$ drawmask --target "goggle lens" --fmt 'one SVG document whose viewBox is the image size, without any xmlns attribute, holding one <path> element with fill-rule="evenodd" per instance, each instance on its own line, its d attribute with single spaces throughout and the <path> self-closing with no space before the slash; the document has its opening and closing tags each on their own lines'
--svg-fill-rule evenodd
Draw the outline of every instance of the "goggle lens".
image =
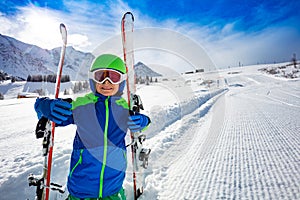
<svg viewBox="0 0 300 200">
<path fill-rule="evenodd" d="M 123 76 L 120 72 L 113 70 L 109 70 L 105 69 L 107 70 L 98 70 L 94 72 L 94 76 L 93 77 L 95 81 L 102 84 L 103 83 L 108 79 L 111 83 L 116 84 L 121 83 L 119 82 L 123 81 Z"/>
</svg>

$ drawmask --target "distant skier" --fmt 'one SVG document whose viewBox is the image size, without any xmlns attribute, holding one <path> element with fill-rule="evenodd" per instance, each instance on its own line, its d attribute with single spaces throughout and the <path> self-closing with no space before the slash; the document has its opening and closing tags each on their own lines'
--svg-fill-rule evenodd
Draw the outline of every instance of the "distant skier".
<svg viewBox="0 0 300 200">
<path fill-rule="evenodd" d="M 149 125 L 150 121 L 149 117 L 139 113 L 129 114 L 128 104 L 125 99 L 121 97 L 125 86 L 126 68 L 124 62 L 119 57 L 109 54 L 104 54 L 95 59 L 90 69 L 92 76 L 90 79 L 90 85 L 92 92 L 69 103 L 61 99 L 37 98 L 35 105 L 35 109 L 38 115 L 38 118 L 45 117 L 55 122 L 57 126 L 65 126 L 71 124 L 77 124 L 77 130 L 74 140 L 67 186 L 69 193 L 68 200 L 78 200 L 87 199 L 92 200 L 96 199 L 109 200 L 126 200 L 124 190 L 122 187 L 125 177 L 125 173 L 127 165 L 126 152 L 125 137 L 128 127 L 132 132 L 142 131 Z"/>
</svg>

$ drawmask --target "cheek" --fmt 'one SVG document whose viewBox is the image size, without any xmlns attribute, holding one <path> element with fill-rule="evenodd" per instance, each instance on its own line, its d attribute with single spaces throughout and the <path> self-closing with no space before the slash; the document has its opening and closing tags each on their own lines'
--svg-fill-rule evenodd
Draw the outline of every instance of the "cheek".
<svg viewBox="0 0 300 200">
<path fill-rule="evenodd" d="M 96 84 L 96 91 L 99 93 L 101 90 L 101 88 L 99 84 Z"/>
<path fill-rule="evenodd" d="M 119 89 L 119 85 L 116 85 L 115 87 L 115 91 L 118 91 Z"/>
</svg>

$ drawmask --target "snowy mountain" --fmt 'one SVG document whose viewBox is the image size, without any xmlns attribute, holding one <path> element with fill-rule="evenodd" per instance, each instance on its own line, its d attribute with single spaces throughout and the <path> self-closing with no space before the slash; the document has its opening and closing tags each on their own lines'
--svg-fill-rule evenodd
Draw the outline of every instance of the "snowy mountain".
<svg viewBox="0 0 300 200">
<path fill-rule="evenodd" d="M 33 75 L 40 74 L 45 75 L 52 74 L 56 74 L 57 66 L 59 61 L 60 53 L 60 48 L 55 48 L 51 50 L 46 50 L 34 45 L 27 44 L 10 37 L 6 36 L 0 34 L 0 69 L 9 74 L 14 76 L 18 76 L 26 79 L 28 75 Z M 65 68 L 62 74 L 67 74 L 71 76 L 71 80 L 86 80 L 87 74 L 87 70 L 94 57 L 91 53 L 84 53 L 76 50 L 72 47 L 67 47 L 65 61 Z M 81 73 L 83 71 L 86 73 Z"/>
<path fill-rule="evenodd" d="M 23 43 L 13 38 L 6 36 L 0 34 L 0 69 L 9 74 L 13 75 L 17 75 L 26 79 L 28 74 L 39 73 L 49 74 L 53 73 L 50 67 L 51 66 L 50 51 L 42 49 L 36 46 Z"/>
<path fill-rule="evenodd" d="M 139 63 L 136 63 L 134 67 L 135 67 L 135 71 L 136 75 L 140 77 L 144 77 L 148 76 L 151 77 L 155 77 L 162 76 L 162 75 L 154 71 L 147 66 L 143 63 L 141 62 L 137 62 Z"/>
<path fill-rule="evenodd" d="M 60 47 L 49 50 L 43 49 L 37 46 L 24 43 L 13 38 L 6 36 L 0 34 L 0 69 L 8 74 L 21 77 L 25 79 L 30 75 L 35 75 L 40 74 L 45 75 L 52 74 L 56 74 L 56 72 L 60 56 Z M 72 81 L 83 80 L 87 80 L 88 76 L 88 70 L 95 56 L 90 53 L 86 53 L 79 51 L 75 50 L 73 47 L 69 46 L 66 50 L 64 65 L 63 74 L 69 75 Z M 155 72 L 145 65 L 140 62 L 136 66 L 137 72 L 136 70 L 137 76 L 159 76 L 161 75 Z"/>
</svg>

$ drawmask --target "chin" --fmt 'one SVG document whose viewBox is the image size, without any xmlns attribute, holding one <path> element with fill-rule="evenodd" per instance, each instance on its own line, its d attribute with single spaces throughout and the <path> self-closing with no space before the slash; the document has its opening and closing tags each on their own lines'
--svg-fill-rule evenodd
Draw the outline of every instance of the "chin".
<svg viewBox="0 0 300 200">
<path fill-rule="evenodd" d="M 102 95 L 107 96 L 112 96 L 114 94 L 110 93 L 101 93 Z"/>
<path fill-rule="evenodd" d="M 113 91 L 102 91 L 99 93 L 105 96 L 112 96 L 116 93 Z"/>
</svg>

